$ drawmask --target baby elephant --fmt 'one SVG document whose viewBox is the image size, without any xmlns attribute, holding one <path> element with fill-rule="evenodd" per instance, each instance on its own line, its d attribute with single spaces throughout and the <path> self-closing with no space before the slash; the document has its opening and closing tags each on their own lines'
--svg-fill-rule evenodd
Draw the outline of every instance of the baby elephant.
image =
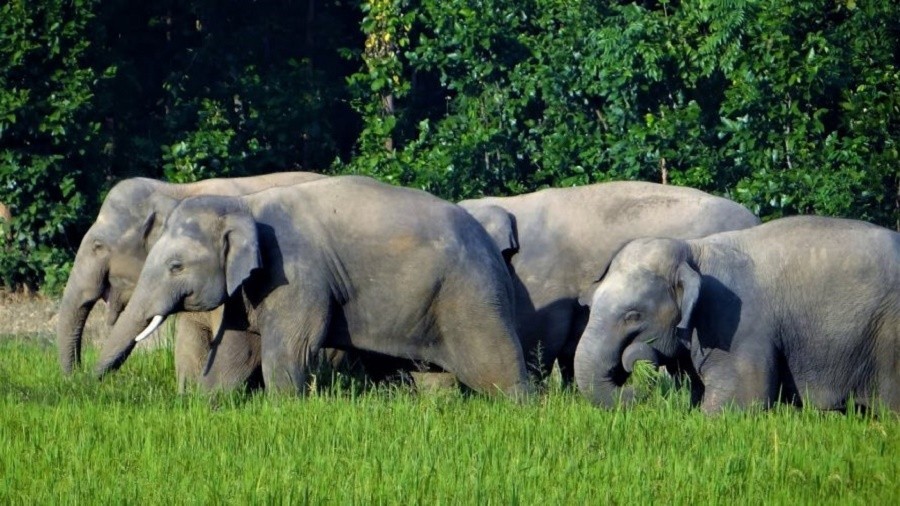
<svg viewBox="0 0 900 506">
<path fill-rule="evenodd" d="M 851 395 L 860 406 L 870 406 L 878 398 L 893 410 L 900 410 L 900 233 L 858 221 L 818 217 L 796 217 L 777 220 L 750 229 L 721 233 L 694 240 L 644 239 L 632 241 L 615 256 L 592 298 L 589 322 L 575 354 L 576 381 L 582 393 L 597 404 L 610 405 L 621 395 L 630 396 L 621 386 L 636 360 L 646 359 L 658 364 L 671 364 L 677 359 L 690 364 L 694 402 L 710 413 L 727 406 L 770 405 L 778 399 L 825 409 L 843 409 Z"/>
<path fill-rule="evenodd" d="M 303 392 L 309 361 L 321 348 L 358 349 L 433 363 L 451 371 L 466 385 L 484 392 L 502 391 L 516 396 L 528 388 L 522 351 L 514 330 L 511 281 L 499 251 L 478 223 L 461 208 L 420 191 L 386 185 L 365 177 L 343 176 L 261 192 L 244 197 L 195 197 L 184 200 L 169 216 L 163 234 L 149 252 L 131 300 L 103 346 L 97 372 L 101 375 L 120 366 L 137 342 L 168 315 L 180 311 L 207 311 L 226 303 L 225 320 L 217 340 L 243 336 L 242 330 L 260 333 L 262 368 L 266 389 Z M 215 346 L 209 357 L 210 364 L 216 360 Z"/>
</svg>

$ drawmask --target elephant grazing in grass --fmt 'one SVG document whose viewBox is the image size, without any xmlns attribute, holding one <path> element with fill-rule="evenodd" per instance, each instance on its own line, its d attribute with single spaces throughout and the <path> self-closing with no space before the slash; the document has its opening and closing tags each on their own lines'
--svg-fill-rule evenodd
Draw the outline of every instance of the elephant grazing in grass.
<svg viewBox="0 0 900 506">
<path fill-rule="evenodd" d="M 632 241 L 615 256 L 593 296 L 590 320 L 578 346 L 575 361 L 576 380 L 582 393 L 596 404 L 607 405 L 632 394 L 621 387 L 636 360 L 645 359 L 660 364 L 683 356 L 692 366 L 693 401 L 710 413 L 729 405 L 771 404 L 779 399 L 825 409 L 843 409 L 851 396 L 862 407 L 878 399 L 894 410 L 900 410 L 900 233 L 859 221 L 819 217 L 784 218 L 747 230 L 716 234 L 697 240 L 643 239 Z"/>
<path fill-rule="evenodd" d="M 146 178 L 127 179 L 114 186 L 107 196 L 95 221 L 83 238 L 62 298 L 57 329 L 59 360 L 63 373 L 70 374 L 81 361 L 82 337 L 86 320 L 94 304 L 101 298 L 109 304 L 108 325 L 113 325 L 130 299 L 148 251 L 160 236 L 166 217 L 185 198 L 201 195 L 244 195 L 272 187 L 297 184 L 320 179 L 326 176 L 305 172 L 285 172 L 244 178 L 212 179 L 186 184 L 173 184 Z M 181 315 L 176 323 L 176 367 L 180 389 L 190 380 L 203 380 L 209 386 L 228 388 L 244 383 L 258 363 L 258 351 L 251 345 L 252 339 L 239 339 L 232 342 L 245 344 L 233 349 L 223 348 L 222 358 L 215 368 L 203 376 L 201 372 L 206 361 L 210 339 L 221 318 L 221 313 L 200 312 Z"/>
<path fill-rule="evenodd" d="M 617 250 L 630 240 L 640 237 L 661 236 L 680 238 L 697 238 L 717 232 L 751 227 L 759 223 L 758 218 L 737 203 L 693 189 L 642 182 L 611 182 L 571 188 L 548 189 L 512 197 L 491 197 L 460 202 L 492 236 L 507 259 L 516 287 L 517 329 L 530 366 L 537 365 L 539 376 L 548 373 L 557 359 L 565 381 L 570 382 L 575 348 L 587 319 L 587 304 L 598 276 Z"/>
<path fill-rule="evenodd" d="M 103 347 L 97 371 L 101 376 L 120 366 L 138 341 L 170 314 L 183 311 L 207 311 L 225 304 L 224 329 L 261 335 L 261 361 L 266 390 L 304 392 L 309 361 L 322 347 L 363 350 L 432 363 L 452 372 L 467 386 L 483 392 L 501 391 L 515 395 L 528 391 L 524 360 L 513 322 L 512 284 L 505 265 L 490 237 L 465 210 L 421 191 L 386 185 L 364 177 L 342 176 L 285 188 L 272 189 L 245 197 L 198 197 L 185 200 L 170 215 L 164 232 L 149 253 L 132 298 Z M 209 362 L 215 364 L 217 351 L 214 345 Z"/>
</svg>

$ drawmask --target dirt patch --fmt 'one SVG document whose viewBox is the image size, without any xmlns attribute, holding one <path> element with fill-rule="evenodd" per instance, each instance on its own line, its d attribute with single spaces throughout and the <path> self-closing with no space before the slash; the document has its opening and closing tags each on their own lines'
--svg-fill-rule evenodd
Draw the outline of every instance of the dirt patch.
<svg viewBox="0 0 900 506">
<path fill-rule="evenodd" d="M 34 294 L 12 293 L 0 290 L 0 338 L 34 339 L 56 344 L 56 328 L 58 320 L 59 300 L 52 298 Z M 100 300 L 94 307 L 86 323 L 84 334 L 85 343 L 94 343 L 108 335 L 108 328 L 106 324 L 107 312 L 107 304 Z M 169 326 L 164 324 L 154 335 L 142 342 L 140 347 L 155 347 L 164 340 L 158 336 Z"/>
</svg>

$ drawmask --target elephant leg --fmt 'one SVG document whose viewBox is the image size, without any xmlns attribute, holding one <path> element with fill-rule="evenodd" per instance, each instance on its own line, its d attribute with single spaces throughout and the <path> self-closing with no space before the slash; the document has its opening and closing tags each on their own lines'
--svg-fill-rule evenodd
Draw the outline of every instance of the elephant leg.
<svg viewBox="0 0 900 506">
<path fill-rule="evenodd" d="M 540 380 L 546 379 L 552 371 L 554 365 L 563 351 L 573 323 L 573 309 L 571 304 L 552 304 L 528 315 L 518 315 L 519 321 L 517 332 L 520 336 L 528 373 Z M 574 347 L 571 355 L 574 357 Z"/>
<path fill-rule="evenodd" d="M 252 389 L 251 378 L 260 366 L 260 336 L 251 332 L 235 330 L 222 330 L 221 335 L 214 341 L 209 353 L 200 382 L 201 387 L 206 391 L 221 390 L 226 391 L 248 386 Z"/>
<path fill-rule="evenodd" d="M 704 384 L 703 398 L 700 404 L 703 411 L 709 413 L 717 413 L 729 405 L 742 408 L 758 405 L 768 408 L 777 400 L 778 390 L 777 371 L 771 351 L 758 350 L 752 353 L 730 353 L 715 349 L 709 352 L 708 360 L 710 364 L 703 368 L 701 376 Z"/>
<path fill-rule="evenodd" d="M 502 392 L 515 397 L 525 396 L 530 390 L 522 349 L 511 322 L 504 321 L 500 314 L 485 314 L 484 308 L 490 306 L 469 300 L 443 301 L 439 308 L 441 316 L 437 322 L 443 341 L 443 360 L 435 362 L 456 375 L 460 382 L 478 391 L 488 393 Z"/>
<path fill-rule="evenodd" d="M 293 305 L 285 305 L 285 311 L 274 310 L 265 315 L 260 327 L 261 333 L 261 359 L 263 378 L 268 393 L 272 394 L 281 393 L 304 394 L 306 390 L 306 380 L 310 365 L 324 343 L 330 317 L 328 300 L 321 300 L 296 306 L 303 308 L 301 317 L 290 317 Z M 278 307 L 277 303 L 272 307 Z"/>
<path fill-rule="evenodd" d="M 889 319 L 882 326 L 882 334 L 877 338 L 881 345 L 876 348 L 877 357 L 875 363 L 878 387 L 877 394 L 880 402 L 895 412 L 900 412 L 900 315 L 897 315 L 893 320 Z"/>
<path fill-rule="evenodd" d="M 176 316 L 175 345 L 175 367 L 179 393 L 184 393 L 189 384 L 198 382 L 202 375 L 203 371 L 210 348 L 211 332 L 209 326 L 202 325 L 193 313 L 183 313 Z"/>
</svg>

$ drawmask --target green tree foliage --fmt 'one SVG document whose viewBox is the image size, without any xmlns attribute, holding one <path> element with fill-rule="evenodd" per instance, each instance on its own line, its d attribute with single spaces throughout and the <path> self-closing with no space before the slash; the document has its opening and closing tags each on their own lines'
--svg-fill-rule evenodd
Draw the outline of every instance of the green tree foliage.
<svg viewBox="0 0 900 506">
<path fill-rule="evenodd" d="M 40 281 L 57 286 L 65 280 L 68 239 L 65 228 L 84 222 L 78 212 L 85 204 L 85 193 L 78 188 L 78 182 L 91 176 L 81 170 L 97 158 L 99 124 L 92 115 L 95 85 L 103 73 L 86 65 L 85 60 L 89 45 L 83 36 L 87 26 L 92 20 L 95 1 L 38 1 L 12 0 L 0 6 L 0 201 L 9 207 L 15 219 L 10 223 L 0 224 L 0 281 L 4 286 Z"/>
<path fill-rule="evenodd" d="M 363 144 L 353 166 L 361 172 L 390 177 L 454 198 L 478 194 L 521 192 L 549 185 L 568 185 L 623 178 L 673 182 L 725 194 L 748 205 L 765 218 L 801 213 L 818 213 L 867 219 L 889 226 L 898 226 L 898 133 L 900 129 L 900 7 L 893 1 L 759 0 L 600 2 L 569 0 L 423 0 L 418 3 L 394 1 L 395 16 L 416 20 L 392 67 L 402 74 L 394 86 L 405 91 L 389 122 L 368 114 L 365 125 L 394 140 L 390 151 L 375 143 Z M 380 75 L 371 71 L 353 76 L 356 82 L 380 83 Z M 361 111 L 376 103 L 369 92 Z"/>
<path fill-rule="evenodd" d="M 62 287 L 78 244 L 109 187 L 121 178 L 140 175 L 184 182 L 215 176 L 246 175 L 281 170 L 327 170 L 336 158 L 348 158 L 359 129 L 359 120 L 348 104 L 345 80 L 359 65 L 338 53 L 341 48 L 362 46 L 359 6 L 336 0 L 253 2 L 208 0 L 144 2 L 125 0 L 13 0 L 0 7 L 0 198 L 12 211 L 12 239 L 0 247 L 0 286 L 39 285 L 52 292 Z"/>
<path fill-rule="evenodd" d="M 177 181 L 295 169 L 367 174 L 394 183 L 419 187 L 450 199 L 621 179 L 639 179 L 694 186 L 739 200 L 767 219 L 801 212 L 860 218 L 900 229 L 900 7 L 894 0 L 644 0 L 631 2 L 574 0 L 282 0 L 264 2 L 196 0 L 150 2 L 78 0 L 12 0 L 0 6 L 0 200 L 15 217 L 0 230 L 0 284 L 38 283 L 51 291 L 60 286 L 79 241 L 110 185 L 123 177 L 141 175 Z"/>
</svg>

